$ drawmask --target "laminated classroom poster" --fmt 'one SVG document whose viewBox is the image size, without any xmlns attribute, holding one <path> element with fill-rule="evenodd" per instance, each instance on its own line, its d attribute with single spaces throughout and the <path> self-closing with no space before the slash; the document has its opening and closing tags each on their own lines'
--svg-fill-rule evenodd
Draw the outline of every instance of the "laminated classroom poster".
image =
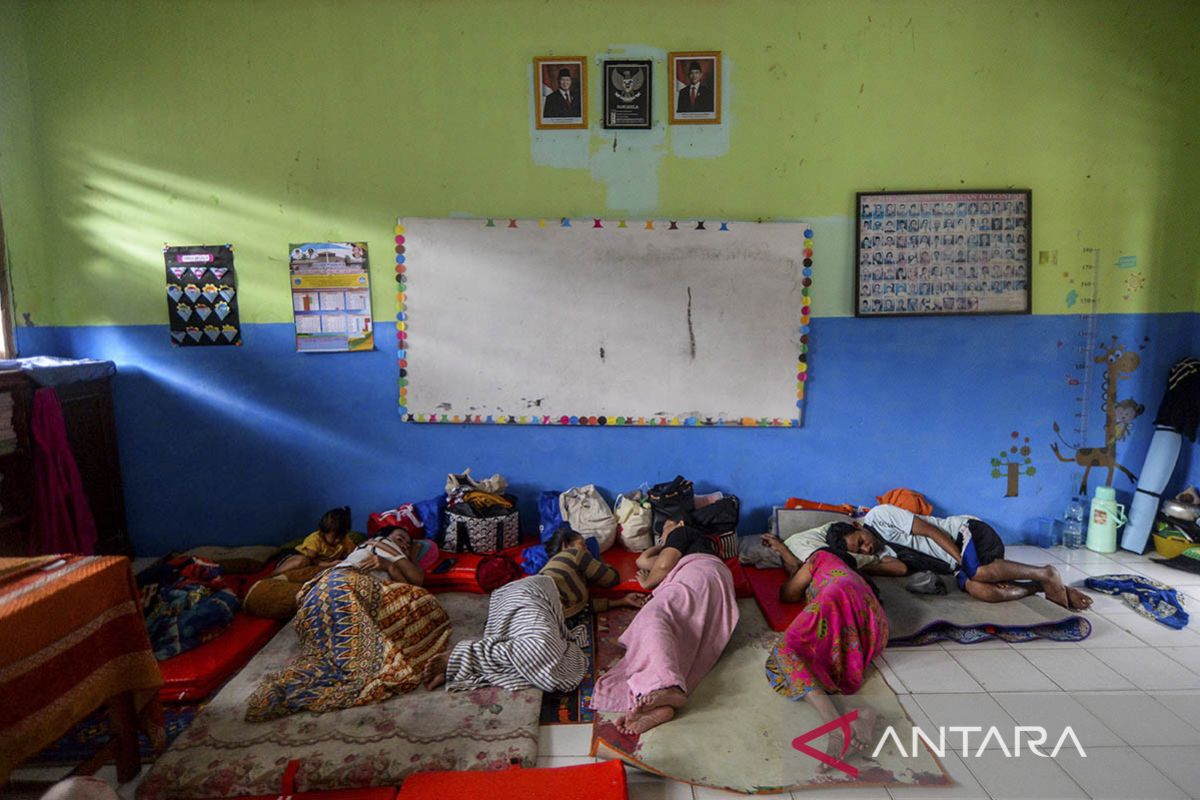
<svg viewBox="0 0 1200 800">
<path fill-rule="evenodd" d="M 291 244 L 289 265 L 296 337 L 297 352 L 325 352 L 370 351 L 374 346 L 370 299 L 367 247 L 366 243 L 334 242 Z"/>
<path fill-rule="evenodd" d="M 166 269 L 166 290 L 171 342 L 180 347 L 229 345 L 242 346 L 232 245 L 218 245 L 168 246 L 163 250 Z"/>
</svg>

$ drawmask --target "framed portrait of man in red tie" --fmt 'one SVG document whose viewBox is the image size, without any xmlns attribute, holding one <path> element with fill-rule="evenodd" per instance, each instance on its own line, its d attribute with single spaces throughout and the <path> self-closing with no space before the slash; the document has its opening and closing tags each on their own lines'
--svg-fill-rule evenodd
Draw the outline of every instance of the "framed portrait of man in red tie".
<svg viewBox="0 0 1200 800">
<path fill-rule="evenodd" d="M 717 51 L 693 51 L 689 52 L 673 52 L 668 55 L 668 66 L 673 90 L 669 118 L 669 124 L 719 124 L 721 120 L 721 76 L 720 63 L 721 53 Z"/>
<path fill-rule="evenodd" d="M 536 128 L 541 130 L 556 129 L 587 129 L 587 99 L 586 60 L 582 57 L 540 57 L 534 59 L 533 81 Z"/>
</svg>

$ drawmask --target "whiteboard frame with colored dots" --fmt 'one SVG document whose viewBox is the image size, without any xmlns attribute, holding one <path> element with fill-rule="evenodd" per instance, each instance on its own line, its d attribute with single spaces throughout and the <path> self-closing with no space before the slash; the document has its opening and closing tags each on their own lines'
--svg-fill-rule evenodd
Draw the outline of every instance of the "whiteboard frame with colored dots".
<svg viewBox="0 0 1200 800">
<path fill-rule="evenodd" d="M 613 427 L 801 427 L 808 381 L 815 234 L 808 223 L 583 218 L 454 220 L 399 218 L 396 225 L 397 351 L 400 414 L 403 421 L 427 424 L 498 424 Z"/>
</svg>

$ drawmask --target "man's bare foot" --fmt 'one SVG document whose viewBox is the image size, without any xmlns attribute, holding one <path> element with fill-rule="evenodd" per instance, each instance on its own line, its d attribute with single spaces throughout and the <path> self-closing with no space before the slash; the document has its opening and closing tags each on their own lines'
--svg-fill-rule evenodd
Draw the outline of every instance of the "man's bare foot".
<svg viewBox="0 0 1200 800">
<path fill-rule="evenodd" d="M 651 709 L 666 706 L 678 709 L 687 703 L 687 696 L 677 685 L 663 689 L 654 690 L 637 699 L 637 708 L 642 711 L 647 711 Z"/>
<path fill-rule="evenodd" d="M 675 709 L 669 706 L 661 706 L 653 709 L 643 711 L 635 709 L 617 720 L 616 726 L 620 732 L 628 736 L 640 735 L 651 729 L 672 719 L 675 714 Z"/>
<path fill-rule="evenodd" d="M 1089 595 L 1077 589 L 1067 586 L 1065 588 L 1067 595 L 1070 609 L 1078 611 L 1086 611 L 1092 606 L 1093 600 Z"/>
<path fill-rule="evenodd" d="M 1041 583 L 1046 599 L 1057 604 L 1069 609 L 1070 607 L 1067 589 L 1057 571 L 1053 567 L 1045 566 L 1049 577 L 1041 581 Z"/>
<path fill-rule="evenodd" d="M 427 689 L 433 690 L 443 685 L 446 681 L 446 673 L 449 657 L 449 650 L 435 656 L 425 664 L 422 675 L 422 681 Z"/>
<path fill-rule="evenodd" d="M 850 724 L 853 732 L 851 745 L 851 749 L 856 752 L 864 753 L 872 751 L 878 718 L 878 714 L 876 710 L 868 706 L 860 709 L 856 720 Z"/>
</svg>

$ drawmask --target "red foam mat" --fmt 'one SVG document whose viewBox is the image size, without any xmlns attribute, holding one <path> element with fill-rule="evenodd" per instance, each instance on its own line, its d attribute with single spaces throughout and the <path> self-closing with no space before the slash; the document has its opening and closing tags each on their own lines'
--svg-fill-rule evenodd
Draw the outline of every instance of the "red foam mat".
<svg viewBox="0 0 1200 800">
<path fill-rule="evenodd" d="M 373 787 L 371 788 L 345 789 L 310 792 L 237 797 L 230 800 L 394 800 L 398 790 L 394 787 Z"/>
<path fill-rule="evenodd" d="M 761 569 L 750 567 L 742 571 L 752 590 L 753 596 L 772 630 L 783 632 L 804 607 L 804 603 L 784 603 L 779 598 L 779 591 L 788 578 L 783 568 Z"/>
<path fill-rule="evenodd" d="M 165 703 L 195 702 L 205 698 L 227 679 L 240 669 L 276 634 L 283 624 L 279 621 L 255 617 L 238 612 L 229 626 L 216 638 L 180 655 L 158 662 L 164 682 L 159 691 L 159 699 Z"/>
<path fill-rule="evenodd" d="M 396 800 L 478 800 L 482 798 L 520 798 L 524 800 L 627 800 L 628 793 L 623 763 L 612 760 L 591 764 L 553 768 L 514 769 L 498 771 L 442 771 L 417 773 L 407 778 L 396 796 Z"/>
</svg>

